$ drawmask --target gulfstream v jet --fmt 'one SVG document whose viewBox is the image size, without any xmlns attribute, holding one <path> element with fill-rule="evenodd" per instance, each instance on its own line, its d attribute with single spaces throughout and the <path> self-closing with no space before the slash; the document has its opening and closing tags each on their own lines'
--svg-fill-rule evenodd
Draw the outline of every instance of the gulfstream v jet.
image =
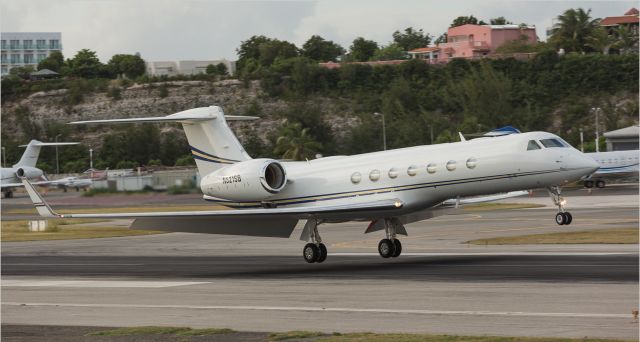
<svg viewBox="0 0 640 342">
<path fill-rule="evenodd" d="M 98 214 L 58 214 L 47 205 L 27 180 L 23 181 L 39 213 L 44 217 L 103 218 L 135 218 L 130 228 L 187 232 L 280 237 L 289 237 L 299 220 L 307 220 L 300 238 L 309 242 L 303 249 L 304 259 L 309 263 L 325 261 L 327 250 L 319 234 L 319 224 L 348 221 L 362 221 L 365 232 L 384 231 L 385 237 L 377 244 L 380 255 L 385 258 L 400 256 L 402 246 L 397 236 L 407 234 L 404 225 L 446 213 L 446 199 L 547 187 L 558 207 L 557 224 L 569 224 L 573 216 L 564 210 L 564 201 L 561 197 L 561 187 L 595 171 L 600 166 L 592 159 L 587 157 L 557 136 L 546 132 L 535 132 L 484 138 L 445 144 L 412 147 L 350 156 L 336 156 L 300 162 L 283 162 L 266 158 L 251 159 L 227 125 L 227 120 L 246 120 L 252 117 L 225 116 L 220 107 L 212 106 L 188 110 L 164 117 L 86 121 L 73 124 L 151 122 L 177 122 L 182 124 L 202 179 L 200 184 L 205 200 L 236 209 L 187 212 L 153 212 Z"/>
</svg>

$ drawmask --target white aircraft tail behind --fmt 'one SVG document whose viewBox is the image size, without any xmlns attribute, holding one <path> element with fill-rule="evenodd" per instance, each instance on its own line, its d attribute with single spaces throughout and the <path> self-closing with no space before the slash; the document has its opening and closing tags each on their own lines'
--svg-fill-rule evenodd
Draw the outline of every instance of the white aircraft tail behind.
<svg viewBox="0 0 640 342">
<path fill-rule="evenodd" d="M 26 149 L 18 163 L 13 165 L 14 168 L 19 167 L 36 167 L 37 162 L 39 157 L 41 147 L 46 146 L 56 146 L 75 145 L 79 143 L 74 142 L 72 143 L 68 142 L 64 142 L 44 143 L 36 140 L 32 140 L 26 145 L 20 145 L 20 147 L 26 147 Z"/>
<path fill-rule="evenodd" d="M 162 117 L 80 121 L 70 123 L 74 124 L 99 123 L 131 123 L 154 122 L 178 122 L 182 124 L 200 175 L 204 176 L 226 165 L 251 159 L 228 126 L 226 121 L 249 120 L 259 119 L 257 117 L 241 116 L 225 116 L 223 110 L 217 106 L 211 106 L 192 109 Z"/>
</svg>

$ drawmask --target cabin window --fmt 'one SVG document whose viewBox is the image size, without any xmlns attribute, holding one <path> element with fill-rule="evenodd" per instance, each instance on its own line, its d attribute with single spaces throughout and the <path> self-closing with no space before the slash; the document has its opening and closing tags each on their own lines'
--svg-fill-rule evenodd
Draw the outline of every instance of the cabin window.
<svg viewBox="0 0 640 342">
<path fill-rule="evenodd" d="M 437 169 L 437 164 L 435 163 L 429 163 L 427 166 L 427 172 L 431 174 L 435 173 Z"/>
<path fill-rule="evenodd" d="M 356 172 L 351 175 L 351 182 L 354 184 L 358 184 L 361 180 L 361 174 L 358 172 Z"/>
<path fill-rule="evenodd" d="M 543 139 L 539 141 L 547 148 L 562 147 L 567 147 L 567 145 L 566 145 L 559 140 L 557 139 Z"/>
<path fill-rule="evenodd" d="M 467 168 L 472 169 L 476 168 L 477 162 L 476 158 L 472 157 L 471 157 L 467 159 L 466 164 Z"/>
<path fill-rule="evenodd" d="M 388 173 L 389 178 L 394 179 L 398 177 L 399 173 L 397 169 L 393 168 L 391 168 Z"/>
<path fill-rule="evenodd" d="M 410 176 L 415 176 L 417 174 L 417 170 L 418 170 L 417 166 L 413 165 L 411 165 L 407 170 L 407 174 Z"/>
<path fill-rule="evenodd" d="M 370 173 L 369 177 L 371 181 L 378 181 L 380 178 L 380 171 L 378 170 L 372 170 Z"/>
<path fill-rule="evenodd" d="M 528 143 L 527 151 L 528 150 L 536 150 L 541 149 L 540 145 L 534 140 L 530 140 Z"/>
<path fill-rule="evenodd" d="M 456 161 L 452 160 L 451 160 L 447 162 L 446 167 L 448 171 L 454 171 L 456 168 Z"/>
</svg>

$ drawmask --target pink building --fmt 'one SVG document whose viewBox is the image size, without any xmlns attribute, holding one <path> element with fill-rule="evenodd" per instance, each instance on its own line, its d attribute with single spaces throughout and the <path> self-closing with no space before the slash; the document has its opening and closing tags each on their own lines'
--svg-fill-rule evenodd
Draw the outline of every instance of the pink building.
<svg viewBox="0 0 640 342">
<path fill-rule="evenodd" d="M 467 24 L 448 29 L 448 35 L 447 42 L 433 47 L 428 47 L 416 49 L 408 52 L 414 59 L 424 59 L 431 63 L 439 63 L 446 62 L 452 58 L 480 58 L 494 53 L 496 49 L 507 42 L 520 39 L 523 35 L 527 37 L 527 42 L 533 44 L 537 43 L 537 38 L 534 26 L 504 25 L 481 25 Z"/>
</svg>

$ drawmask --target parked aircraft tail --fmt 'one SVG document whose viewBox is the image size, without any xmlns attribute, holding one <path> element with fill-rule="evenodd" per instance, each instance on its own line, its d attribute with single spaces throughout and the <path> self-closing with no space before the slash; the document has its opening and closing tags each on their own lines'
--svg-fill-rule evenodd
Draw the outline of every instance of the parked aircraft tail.
<svg viewBox="0 0 640 342">
<path fill-rule="evenodd" d="M 75 142 L 62 142 L 44 143 L 36 140 L 32 140 L 26 145 L 21 145 L 20 147 L 27 147 L 21 158 L 17 164 L 13 165 L 13 167 L 35 167 L 38 159 L 41 147 L 46 146 L 55 146 L 76 145 L 79 143 Z"/>
<path fill-rule="evenodd" d="M 258 119 L 257 117 L 241 116 L 225 116 L 221 107 L 214 106 L 191 109 L 162 117 L 98 120 L 72 122 L 71 124 L 104 123 L 111 123 L 178 122 L 182 125 L 189 143 L 192 155 L 196 162 L 200 175 L 204 176 L 226 165 L 251 159 L 228 126 L 226 121 L 251 120 Z"/>
</svg>

